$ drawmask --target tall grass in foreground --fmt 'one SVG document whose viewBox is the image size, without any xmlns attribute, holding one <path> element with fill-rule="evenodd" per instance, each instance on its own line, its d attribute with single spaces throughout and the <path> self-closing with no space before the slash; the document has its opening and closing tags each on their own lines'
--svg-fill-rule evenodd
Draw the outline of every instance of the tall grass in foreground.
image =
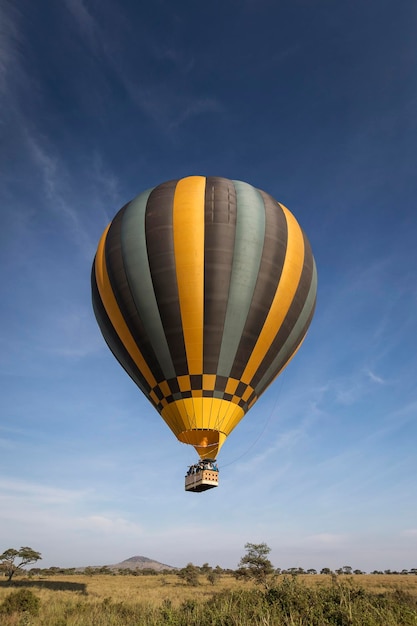
<svg viewBox="0 0 417 626">
<path fill-rule="evenodd" d="M 5 589 L 1 584 L 0 619 L 1 626 L 226 626 L 417 626 L 417 602 L 415 597 L 399 588 L 376 593 L 361 586 L 353 579 L 340 577 L 321 585 L 310 585 L 296 578 L 281 577 L 276 585 L 265 593 L 261 590 L 242 586 L 213 589 L 210 595 L 186 597 L 186 587 L 176 586 L 177 604 L 166 598 L 157 604 L 142 599 L 138 601 L 132 595 L 122 600 L 118 597 L 101 597 L 96 593 L 90 593 L 88 583 L 86 591 L 64 591 L 38 588 L 32 584 L 29 589 L 39 600 L 39 610 L 37 614 L 16 610 L 2 612 L 2 606 L 15 606 L 15 602 L 6 602 L 11 593 L 16 593 L 16 587 L 10 586 Z M 123 579 L 119 579 L 121 591 L 123 588 Z M 20 589 L 24 588 L 24 581 L 21 581 Z"/>
</svg>

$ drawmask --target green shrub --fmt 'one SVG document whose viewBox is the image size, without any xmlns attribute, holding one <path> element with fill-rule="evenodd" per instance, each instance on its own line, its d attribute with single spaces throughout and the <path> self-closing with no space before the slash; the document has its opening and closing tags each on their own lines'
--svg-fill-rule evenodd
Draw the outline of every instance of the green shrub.
<svg viewBox="0 0 417 626">
<path fill-rule="evenodd" d="M 34 616 L 38 615 L 40 602 L 39 598 L 31 591 L 23 588 L 8 594 L 0 607 L 0 612 L 8 614 L 16 612 L 25 612 Z"/>
</svg>

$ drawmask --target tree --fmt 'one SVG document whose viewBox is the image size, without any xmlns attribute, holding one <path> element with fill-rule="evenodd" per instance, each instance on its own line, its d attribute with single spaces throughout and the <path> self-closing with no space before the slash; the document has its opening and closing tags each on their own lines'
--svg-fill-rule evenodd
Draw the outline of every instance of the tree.
<svg viewBox="0 0 417 626">
<path fill-rule="evenodd" d="M 240 578 L 246 580 L 252 580 L 256 583 L 266 588 L 264 589 L 269 589 L 270 585 L 270 581 L 274 572 L 274 568 L 271 562 L 267 557 L 271 550 L 266 543 L 257 544 L 247 543 L 245 544 L 246 554 L 240 560 L 238 568 L 235 573 L 236 578 Z"/>
<path fill-rule="evenodd" d="M 206 576 L 208 581 L 209 582 L 213 585 L 214 585 L 218 582 L 221 577 L 221 573 L 220 571 L 216 569 L 212 569 Z"/>
<path fill-rule="evenodd" d="M 286 570 L 286 574 L 287 573 L 291 575 L 294 576 L 305 573 L 303 568 L 299 567 L 291 567 Z"/>
<path fill-rule="evenodd" d="M 0 555 L 0 566 L 10 582 L 16 572 L 22 569 L 24 566 L 42 559 L 41 554 L 29 547 L 22 547 L 18 550 L 11 548 L 8 549 Z M 19 559 L 21 559 L 19 563 L 15 562 Z"/>
<path fill-rule="evenodd" d="M 198 586 L 199 582 L 199 568 L 191 563 L 188 563 L 187 566 L 178 571 L 177 574 L 180 578 L 184 580 L 188 585 L 193 586 Z"/>
</svg>

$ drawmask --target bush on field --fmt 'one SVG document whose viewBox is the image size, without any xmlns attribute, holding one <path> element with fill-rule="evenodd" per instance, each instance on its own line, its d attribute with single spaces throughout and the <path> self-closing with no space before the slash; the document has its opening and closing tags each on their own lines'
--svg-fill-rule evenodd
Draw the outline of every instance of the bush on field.
<svg viewBox="0 0 417 626">
<path fill-rule="evenodd" d="M 25 612 L 35 616 L 39 614 L 40 599 L 29 590 L 23 588 L 8 594 L 0 607 L 0 613 L 10 614 L 16 612 Z"/>
<path fill-rule="evenodd" d="M 293 578 L 285 577 L 280 585 L 274 586 L 265 592 L 258 589 L 220 592 L 205 602 L 190 600 L 183 603 L 177 610 L 161 611 L 161 619 L 157 624 L 173 624 L 181 626 L 210 626 L 217 624 L 224 626 L 251 626 L 265 624 L 273 626 L 356 626 L 415 626 L 417 622 L 417 606 L 414 598 L 405 593 L 400 595 L 388 593 L 380 594 L 371 593 L 347 581 L 339 582 L 329 587 L 311 588 Z"/>
<path fill-rule="evenodd" d="M 188 565 L 177 572 L 177 575 L 189 585 L 192 586 L 199 586 L 199 570 L 196 566 L 190 563 Z"/>
</svg>

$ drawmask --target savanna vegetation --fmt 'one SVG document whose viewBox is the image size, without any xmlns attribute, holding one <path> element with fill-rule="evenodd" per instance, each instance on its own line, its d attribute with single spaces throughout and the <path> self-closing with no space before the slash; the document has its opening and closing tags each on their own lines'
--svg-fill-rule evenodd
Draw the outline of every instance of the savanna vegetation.
<svg viewBox="0 0 417 626">
<path fill-rule="evenodd" d="M 21 547 L 20 549 L 10 548 L 4 551 L 0 556 L 0 569 L 7 577 L 10 582 L 12 578 L 17 572 L 22 571 L 23 566 L 36 562 L 42 558 L 40 553 L 29 547 Z"/>
<path fill-rule="evenodd" d="M 417 626 L 417 576 L 414 571 L 396 574 L 353 574 L 354 570 L 341 568 L 341 573 L 305 573 L 295 572 L 282 574 L 270 566 L 266 544 L 246 544 L 246 552 L 236 571 L 213 568 L 206 563 L 199 567 L 190 563 L 180 570 L 155 573 L 148 571 L 126 572 L 92 568 L 83 573 L 52 568 L 47 570 L 33 569 L 28 574 L 16 573 L 12 580 L 0 582 L 0 626 L 157 626 L 161 625 L 184 626 Z"/>
</svg>

